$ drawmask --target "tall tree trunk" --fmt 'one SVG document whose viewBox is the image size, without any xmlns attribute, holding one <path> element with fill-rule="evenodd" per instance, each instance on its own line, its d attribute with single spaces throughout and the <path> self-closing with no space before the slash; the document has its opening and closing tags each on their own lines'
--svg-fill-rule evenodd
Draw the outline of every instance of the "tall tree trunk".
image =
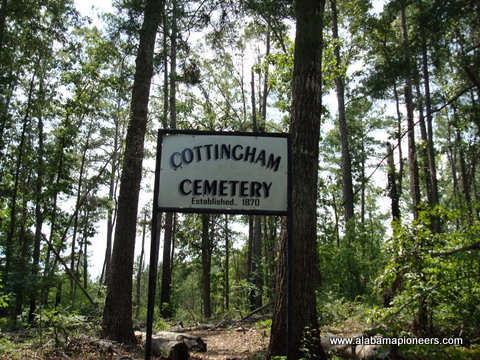
<svg viewBox="0 0 480 360">
<path fill-rule="evenodd" d="M 431 100 L 430 83 L 430 79 L 428 67 L 428 57 L 425 31 L 421 31 L 422 44 L 422 68 L 424 83 L 425 105 L 426 119 L 427 141 L 428 169 L 430 195 L 429 196 L 430 206 L 433 207 L 439 204 L 439 200 L 438 185 L 436 165 L 435 152 L 433 134 L 433 122 Z M 432 231 L 436 233 L 441 232 L 441 225 L 439 217 L 432 217 Z"/>
<path fill-rule="evenodd" d="M 27 276 L 27 267 L 29 255 L 28 251 L 31 246 L 29 239 L 26 235 L 26 226 L 28 209 L 25 200 L 21 202 L 22 209 L 22 214 L 20 228 L 18 234 L 18 241 L 21 246 L 17 266 L 18 268 L 16 276 L 15 297 L 15 303 L 16 305 L 14 323 L 14 329 L 17 325 L 17 319 L 22 315 L 24 302 L 25 289 L 23 285 Z M 22 193 L 27 195 L 29 186 L 29 176 L 23 172 L 24 181 L 22 185 Z"/>
<path fill-rule="evenodd" d="M 104 265 L 103 273 L 101 277 L 105 285 L 108 284 L 111 273 L 111 260 L 112 248 L 113 232 L 116 220 L 117 209 L 117 191 L 119 179 L 117 175 L 119 167 L 119 160 L 121 156 L 122 143 L 121 138 L 123 133 L 121 121 L 119 117 L 114 118 L 115 131 L 113 149 L 114 153 L 111 160 L 111 165 L 109 178 L 109 193 L 108 198 L 110 203 L 114 204 L 114 206 L 108 208 L 107 219 L 107 228 L 106 247 Z M 117 102 L 117 110 L 121 107 L 119 99 Z"/>
<path fill-rule="evenodd" d="M 260 265 L 261 259 L 261 216 L 253 216 L 253 225 L 252 238 L 251 245 L 252 243 L 251 256 L 251 267 L 249 272 L 250 276 L 251 287 L 250 292 L 250 305 L 251 311 L 262 306 L 262 280 L 260 271 L 261 271 Z"/>
<path fill-rule="evenodd" d="M 115 209 L 110 207 L 107 214 L 107 230 L 106 245 L 104 265 L 103 273 L 101 277 L 105 285 L 108 284 L 111 272 L 111 261 L 112 245 L 114 222 L 114 210 L 116 213 L 116 204 Z M 116 159 L 113 157 L 111 167 L 111 173 L 109 177 L 109 201 L 113 203 L 115 198 L 116 180 Z"/>
<path fill-rule="evenodd" d="M 224 281 L 224 292 L 225 310 L 228 311 L 230 306 L 230 295 L 229 274 L 229 270 L 230 264 L 229 266 L 230 258 L 230 242 L 229 235 L 230 237 L 229 231 L 228 214 L 225 214 L 225 261 L 224 266 L 225 270 Z"/>
<path fill-rule="evenodd" d="M 407 68 L 406 83 L 404 90 L 405 100 L 407 111 L 408 135 L 409 159 L 410 188 L 412 203 L 412 208 L 414 219 L 418 219 L 418 215 L 420 200 L 420 196 L 419 175 L 417 157 L 416 153 L 415 134 L 413 111 L 412 92 L 411 67 L 408 32 L 406 22 L 406 11 L 404 7 L 401 11 L 402 35 L 403 39 L 403 55 L 405 64 Z"/>
<path fill-rule="evenodd" d="M 365 153 L 365 134 L 361 134 L 361 161 L 360 165 L 361 171 L 361 200 L 361 224 L 365 224 L 366 208 L 366 187 L 367 183 L 365 166 L 367 157 Z"/>
<path fill-rule="evenodd" d="M 86 157 L 89 146 L 90 139 L 93 122 L 91 122 L 88 129 L 86 141 L 85 145 L 82 152 L 81 162 L 79 172 L 79 178 L 77 186 L 77 192 L 76 207 L 77 211 L 75 213 L 73 224 L 73 231 L 71 247 L 70 262 L 70 270 L 75 273 L 75 255 L 76 241 L 78 230 L 78 226 L 80 210 L 80 203 L 82 196 L 84 173 L 86 162 Z M 70 297 L 72 302 L 74 301 L 75 283 L 71 278 L 70 283 Z M 77 260 L 80 261 L 80 258 Z"/>
<path fill-rule="evenodd" d="M 142 242 L 138 268 L 137 272 L 136 281 L 136 289 L 135 312 L 135 316 L 138 320 L 141 306 L 141 279 L 143 270 L 144 254 L 145 239 L 146 235 L 147 215 L 147 210 L 144 213 L 142 232 Z"/>
<path fill-rule="evenodd" d="M 63 160 L 64 162 L 63 151 L 64 148 L 63 144 L 63 140 L 61 140 L 62 143 L 60 151 L 60 157 L 58 165 L 56 169 L 54 190 L 53 194 L 52 203 L 52 208 L 53 210 L 50 219 L 50 231 L 47 248 L 47 252 L 45 258 L 45 264 L 44 268 L 43 275 L 44 280 L 47 280 L 54 272 L 56 264 L 56 260 L 53 260 L 53 265 L 50 264 L 51 260 L 51 254 L 53 250 L 53 241 L 56 230 L 57 220 L 57 207 L 59 191 L 58 191 L 63 172 Z M 46 305 L 48 301 L 48 295 L 50 287 L 48 284 L 47 286 L 43 287 L 41 293 L 41 301 L 42 305 Z"/>
<path fill-rule="evenodd" d="M 324 1 L 310 0 L 297 0 L 295 4 L 296 20 L 296 29 L 294 63 L 291 125 L 292 157 L 292 214 L 289 227 L 292 241 L 290 245 L 291 252 L 287 255 L 288 239 L 284 220 L 280 244 L 280 251 L 277 269 L 276 294 L 270 341 L 267 356 L 285 355 L 287 342 L 292 351 L 289 355 L 294 360 L 302 357 L 301 343 L 308 331 L 313 341 L 308 345 L 310 358 L 327 359 L 320 345 L 315 294 L 317 282 L 317 265 L 316 246 L 316 215 L 319 143 L 321 104 L 321 68 Z M 289 263 L 294 264 L 291 280 L 292 303 L 288 305 L 293 309 L 290 327 L 291 338 L 287 340 L 286 334 L 287 298 L 286 290 L 287 278 L 287 256 L 291 256 Z"/>
<path fill-rule="evenodd" d="M 162 268 L 161 287 L 160 310 L 161 316 L 164 318 L 170 318 L 172 314 L 170 303 L 171 291 L 171 277 L 172 279 L 171 265 L 172 261 L 171 256 L 171 249 L 173 233 L 173 213 L 166 213 L 165 216 L 164 244 L 163 251 Z"/>
<path fill-rule="evenodd" d="M 261 108 L 261 113 L 262 121 L 259 127 L 259 131 L 264 132 L 265 130 L 266 119 L 267 109 L 267 102 L 269 90 L 268 82 L 269 80 L 269 65 L 267 61 L 263 82 L 263 90 Z M 270 55 L 271 47 L 271 43 L 270 28 L 271 27 L 267 26 L 266 48 L 265 59 Z"/>
<path fill-rule="evenodd" d="M 132 281 L 138 202 L 142 172 L 142 165 L 144 154 L 144 141 L 146 129 L 149 97 L 151 80 L 153 75 L 153 58 L 156 34 L 161 16 L 163 0 L 147 0 L 144 15 L 144 21 L 141 29 L 130 109 L 130 119 L 125 146 L 124 164 L 122 168 L 121 182 L 119 196 L 117 222 L 111 264 L 111 280 L 108 284 L 103 317 L 103 332 L 104 336 L 113 340 L 125 343 L 135 343 L 132 322 Z"/>
<path fill-rule="evenodd" d="M 165 1 L 162 17 L 163 33 L 162 39 L 163 53 L 164 79 L 163 90 L 163 108 L 162 125 L 165 130 L 169 127 L 168 115 L 169 111 L 169 86 L 168 53 L 168 28 L 167 9 L 167 5 Z"/>
<path fill-rule="evenodd" d="M 163 251 L 162 268 L 161 297 L 160 302 L 161 316 L 169 319 L 172 315 L 172 310 L 170 305 L 171 297 L 172 265 L 173 262 L 172 251 L 174 213 L 166 213 L 165 218 L 164 247 Z M 172 26 L 170 38 L 170 65 L 169 106 L 164 105 L 165 108 L 169 107 L 170 113 L 170 120 L 169 125 L 171 129 L 175 129 L 177 120 L 176 95 L 176 80 L 177 76 L 176 72 L 177 54 L 177 38 L 178 34 L 177 25 L 177 0 L 172 0 Z"/>
<path fill-rule="evenodd" d="M 424 182 L 425 186 L 425 192 L 427 196 L 427 200 L 430 205 L 431 203 L 431 194 L 430 179 L 428 167 L 428 154 L 427 147 L 421 147 L 418 151 L 420 155 L 420 159 L 419 170 L 421 170 L 422 178 Z M 420 130 L 421 139 L 423 143 L 427 144 L 428 140 L 427 130 L 425 122 L 423 107 L 423 103 L 418 76 L 415 76 L 415 86 L 417 98 L 418 118 L 418 122 Z"/>
<path fill-rule="evenodd" d="M 347 123 L 345 107 L 345 92 L 344 75 L 338 75 L 335 77 L 335 81 L 338 109 L 338 120 L 340 133 L 341 147 L 342 188 L 343 198 L 343 203 L 345 214 L 345 222 L 348 237 L 352 236 L 351 231 L 353 231 L 354 203 L 353 186 L 351 166 L 351 159 L 349 145 L 349 133 Z M 337 69 L 342 69 L 342 62 L 340 54 L 340 45 L 338 30 L 337 7 L 336 0 L 330 0 L 331 4 L 333 38 L 337 45 L 335 46 L 334 51 Z"/>
<path fill-rule="evenodd" d="M 14 183 L 12 191 L 10 210 L 10 221 L 6 239 L 5 260 L 5 264 L 3 272 L 3 281 L 5 284 L 9 284 L 10 273 L 13 265 L 14 249 L 14 237 L 17 225 L 17 211 L 20 180 L 21 165 L 24 159 L 25 148 L 25 144 L 27 140 L 27 131 L 30 120 L 30 113 L 32 108 L 34 85 L 36 74 L 34 73 L 30 81 L 25 113 L 23 119 L 22 131 L 21 133 L 20 142 L 18 146 L 18 153 L 16 161 L 14 179 Z"/>
<path fill-rule="evenodd" d="M 86 290 L 88 287 L 88 229 L 86 228 L 84 229 L 83 240 L 83 285 Z"/>
<path fill-rule="evenodd" d="M 402 117 L 400 109 L 400 99 L 398 93 L 396 80 L 393 85 L 397 117 L 397 128 L 396 135 L 398 154 L 399 162 L 398 181 L 397 185 L 398 193 L 398 197 L 400 198 L 402 193 L 403 183 L 403 171 L 404 165 L 402 148 L 402 140 L 403 136 L 402 131 Z"/>
<path fill-rule="evenodd" d="M 209 231 L 210 219 L 210 215 L 202 215 L 202 245 L 201 249 L 202 271 L 202 289 L 203 311 L 203 315 L 206 319 L 210 318 L 212 314 L 211 309 L 211 280 L 210 276 L 211 266 L 211 241 Z"/>
<path fill-rule="evenodd" d="M 42 228 L 44 220 L 43 199 L 42 191 L 44 176 L 44 168 L 43 170 L 44 163 L 43 159 L 44 153 L 44 142 L 43 119 L 41 113 L 38 118 L 38 137 L 37 160 L 37 177 L 35 187 L 36 194 L 35 207 L 35 223 L 34 246 L 32 258 L 32 265 L 31 274 L 35 284 L 30 295 L 30 304 L 28 318 L 28 323 L 32 325 L 36 309 L 37 295 L 38 289 L 37 285 L 39 282 L 38 276 L 40 256 L 42 233 Z M 40 85 L 40 93 L 42 93 L 42 85 Z"/>
<path fill-rule="evenodd" d="M 251 216 L 251 228 L 249 232 L 249 242 L 250 246 L 249 250 L 249 259 L 248 263 L 249 267 L 248 272 L 248 279 L 251 284 L 249 297 L 250 307 L 253 310 L 261 306 L 262 301 L 261 296 L 261 279 L 258 268 L 261 256 L 261 237 L 260 216 Z M 258 132 L 258 121 L 256 107 L 255 84 L 255 74 L 253 66 L 251 69 L 251 93 L 252 115 L 252 128 L 253 132 Z"/>
<path fill-rule="evenodd" d="M 398 192 L 397 186 L 395 165 L 392 147 L 390 143 L 387 143 L 387 166 L 388 182 L 389 196 L 391 199 L 391 206 L 392 220 L 396 221 L 400 220 L 399 193 Z"/>
</svg>

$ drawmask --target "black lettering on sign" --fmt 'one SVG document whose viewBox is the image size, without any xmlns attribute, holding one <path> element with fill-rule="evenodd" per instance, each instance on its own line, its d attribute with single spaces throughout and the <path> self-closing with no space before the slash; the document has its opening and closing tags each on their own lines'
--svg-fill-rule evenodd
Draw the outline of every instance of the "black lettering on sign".
<svg viewBox="0 0 480 360">
<path fill-rule="evenodd" d="M 245 181 L 231 180 L 218 180 L 184 179 L 179 184 L 178 189 L 180 194 L 184 196 L 193 195 L 193 196 L 228 197 L 234 197 L 236 196 L 254 198 L 266 198 L 270 197 L 272 182 Z"/>
<path fill-rule="evenodd" d="M 234 145 L 230 144 L 205 144 L 203 145 L 198 145 L 191 148 L 187 147 L 180 151 L 173 152 L 170 156 L 170 166 L 175 170 L 182 167 L 182 165 L 188 165 L 195 161 L 198 162 L 222 159 L 225 160 L 242 161 L 261 166 L 271 170 L 277 172 L 280 166 L 282 160 L 282 156 L 277 156 L 272 153 L 267 153 L 265 149 L 260 150 L 256 147 L 248 146 L 244 147 L 243 145 L 239 144 Z"/>
</svg>

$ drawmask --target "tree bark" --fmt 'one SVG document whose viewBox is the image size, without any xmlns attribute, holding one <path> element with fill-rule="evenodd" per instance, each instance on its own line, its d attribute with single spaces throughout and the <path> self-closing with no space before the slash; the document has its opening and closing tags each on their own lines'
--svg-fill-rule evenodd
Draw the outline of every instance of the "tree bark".
<svg viewBox="0 0 480 360">
<path fill-rule="evenodd" d="M 163 318 L 170 318 L 172 315 L 172 310 L 170 304 L 171 292 L 172 266 L 171 252 L 173 233 L 173 213 L 166 213 L 165 215 L 164 242 L 162 264 L 161 290 L 160 299 L 160 313 Z"/>
<path fill-rule="evenodd" d="M 32 267 L 31 274 L 33 279 L 37 279 L 39 268 L 41 244 L 42 232 L 42 228 L 44 220 L 44 211 L 42 207 L 43 203 L 43 197 L 42 192 L 44 176 L 43 162 L 44 150 L 44 135 L 42 114 L 40 114 L 38 120 L 38 139 L 37 162 L 37 171 L 36 188 L 35 186 L 36 193 L 35 216 L 36 221 L 35 225 L 34 246 L 32 258 Z M 32 325 L 34 318 L 34 314 L 36 310 L 36 304 L 38 288 L 36 285 L 30 295 L 30 303 L 28 319 L 28 323 Z M 37 284 L 38 280 L 34 282 Z"/>
<path fill-rule="evenodd" d="M 405 64 L 407 68 L 406 83 L 404 88 L 405 102 L 407 110 L 408 136 L 409 158 L 410 188 L 412 203 L 413 216 L 416 221 L 418 217 L 420 198 L 419 173 L 416 152 L 415 133 L 413 112 L 412 93 L 411 66 L 408 33 L 406 22 L 406 11 L 404 7 L 401 10 L 403 45 L 403 55 Z"/>
<path fill-rule="evenodd" d="M 209 230 L 210 219 L 210 215 L 202 215 L 202 239 L 201 253 L 202 267 L 202 288 L 203 310 L 203 315 L 206 319 L 210 318 L 212 314 L 211 309 L 211 280 L 210 276 L 211 266 L 211 244 Z"/>
<path fill-rule="evenodd" d="M 391 199 L 391 206 L 392 220 L 396 221 L 400 220 L 399 193 L 397 187 L 396 175 L 394 159 L 393 150 L 390 143 L 387 143 L 387 166 L 388 182 L 389 196 Z"/>
<path fill-rule="evenodd" d="M 146 235 L 147 215 L 147 211 L 145 211 L 143 220 L 142 229 L 142 241 L 141 250 L 138 267 L 136 279 L 136 289 L 135 312 L 135 316 L 138 320 L 140 311 L 141 303 L 141 281 L 143 271 L 145 240 Z"/>
<path fill-rule="evenodd" d="M 89 146 L 90 137 L 93 123 L 91 122 L 89 125 L 88 131 L 86 137 L 86 142 L 83 149 L 82 154 L 80 167 L 79 172 L 79 178 L 77 186 L 76 206 L 75 208 L 79 210 L 75 214 L 73 224 L 73 231 L 71 247 L 70 262 L 70 270 L 75 273 L 75 256 L 77 235 L 78 231 L 78 227 L 80 208 L 80 202 L 82 195 L 84 175 L 84 171 L 86 163 L 86 157 Z M 70 282 L 70 298 L 72 302 L 74 301 L 75 283 L 72 279 Z M 81 260 L 78 258 L 78 262 Z"/>
<path fill-rule="evenodd" d="M 225 266 L 224 275 L 224 296 L 225 310 L 228 311 L 230 306 L 230 293 L 229 276 L 230 248 L 230 244 L 228 222 L 228 214 L 225 214 L 225 259 L 224 268 Z"/>
<path fill-rule="evenodd" d="M 15 167 L 14 184 L 12 191 L 10 210 L 10 222 L 6 238 L 5 257 L 5 262 L 3 274 L 3 283 L 9 284 L 9 277 L 12 269 L 14 257 L 14 237 L 17 226 L 17 211 L 20 180 L 20 174 L 25 151 L 25 144 L 27 140 L 27 130 L 29 126 L 30 119 L 30 115 L 33 105 L 33 96 L 36 74 L 34 73 L 31 78 L 29 85 L 29 89 L 25 112 L 23 119 L 22 131 L 21 133 L 20 142 L 18 146 L 18 153 Z"/>
<path fill-rule="evenodd" d="M 342 188 L 343 198 L 343 205 L 345 213 L 345 223 L 347 232 L 347 236 L 351 235 L 349 231 L 353 230 L 351 221 L 354 216 L 354 201 L 353 186 L 351 166 L 351 159 L 349 145 L 349 135 L 346 116 L 345 105 L 345 87 L 343 75 L 338 75 L 335 77 L 335 81 L 338 109 L 338 121 L 340 133 L 341 147 Z M 334 49 L 334 53 L 337 64 L 336 65 L 337 69 L 341 69 L 342 63 L 340 53 L 336 0 L 330 0 L 331 4 L 333 39 L 337 41 L 337 44 Z"/>
<path fill-rule="evenodd" d="M 297 310 L 292 313 L 291 337 L 288 342 L 292 350 L 289 356 L 293 359 L 299 359 L 303 356 L 301 348 L 302 340 L 307 334 L 309 341 L 308 347 L 311 358 L 327 359 L 320 345 L 319 336 L 315 292 L 317 280 L 316 231 L 316 212 L 320 121 L 321 109 L 321 68 L 324 1 L 304 0 L 295 2 L 296 22 L 296 32 L 295 43 L 291 124 L 292 158 L 292 215 L 290 219 L 291 243 L 290 263 L 294 264 L 291 286 L 292 294 L 292 308 Z M 280 246 L 280 251 L 277 269 L 276 294 L 270 341 L 267 356 L 285 355 L 287 340 L 285 332 L 287 310 L 286 295 L 287 234 L 284 220 Z"/>
<path fill-rule="evenodd" d="M 111 280 L 108 284 L 103 317 L 103 332 L 104 336 L 113 340 L 125 343 L 135 343 L 132 322 L 132 282 L 138 203 L 144 153 L 144 141 L 146 129 L 149 97 L 151 80 L 153 75 L 153 58 L 156 32 L 161 18 L 162 0 L 147 0 L 144 15 L 144 20 L 140 34 L 139 48 L 138 49 L 130 109 L 130 120 L 126 138 L 124 159 L 119 196 L 118 211 L 111 265 Z"/>
<path fill-rule="evenodd" d="M 161 293 L 160 306 L 161 316 L 169 319 L 172 315 L 172 310 L 170 305 L 171 297 L 172 266 L 173 258 L 172 245 L 174 233 L 173 231 L 174 213 L 166 213 L 165 218 L 164 247 L 162 262 L 162 272 Z M 171 129 L 175 129 L 177 120 L 176 95 L 177 38 L 177 2 L 174 0 L 172 3 L 172 26 L 170 38 L 170 74 L 169 95 L 169 104 L 164 104 L 165 108 L 170 108 L 170 120 L 169 125 Z"/>
</svg>

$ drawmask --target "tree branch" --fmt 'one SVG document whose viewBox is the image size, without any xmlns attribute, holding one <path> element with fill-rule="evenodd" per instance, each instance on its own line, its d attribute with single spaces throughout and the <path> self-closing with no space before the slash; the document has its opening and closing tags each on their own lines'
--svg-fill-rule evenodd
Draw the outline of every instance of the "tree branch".
<svg viewBox="0 0 480 360">
<path fill-rule="evenodd" d="M 437 257 L 454 255 L 455 254 L 460 253 L 471 250 L 480 250 L 480 241 L 477 241 L 471 245 L 467 246 L 457 249 L 445 252 L 431 253 L 432 257 Z"/>
</svg>

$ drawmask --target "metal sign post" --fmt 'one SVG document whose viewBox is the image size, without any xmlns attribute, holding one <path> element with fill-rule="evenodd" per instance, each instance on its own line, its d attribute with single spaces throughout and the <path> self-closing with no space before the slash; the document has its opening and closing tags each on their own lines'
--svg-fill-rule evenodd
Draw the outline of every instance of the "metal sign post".
<svg viewBox="0 0 480 360">
<path fill-rule="evenodd" d="M 292 212 L 291 199 L 291 154 L 290 137 L 286 134 L 246 133 L 169 130 L 159 130 L 158 137 L 152 216 L 151 247 L 147 313 L 147 325 L 145 351 L 145 360 L 150 360 L 151 356 L 153 323 L 156 287 L 159 240 L 157 236 L 159 212 L 210 213 L 288 216 L 287 291 L 287 358 L 291 352 L 290 346 L 292 310 L 291 297 L 291 229 Z"/>
</svg>

